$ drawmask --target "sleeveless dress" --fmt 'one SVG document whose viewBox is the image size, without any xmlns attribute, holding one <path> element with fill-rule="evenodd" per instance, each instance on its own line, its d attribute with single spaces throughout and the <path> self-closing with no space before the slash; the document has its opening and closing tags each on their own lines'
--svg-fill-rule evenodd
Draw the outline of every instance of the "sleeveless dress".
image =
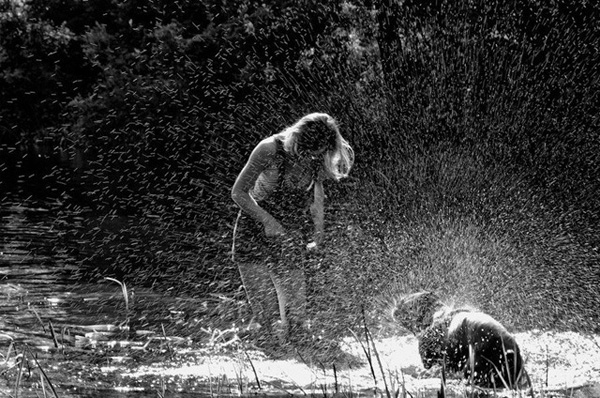
<svg viewBox="0 0 600 398">
<path fill-rule="evenodd" d="M 290 156 L 283 148 L 283 143 L 278 137 L 275 141 L 276 145 L 276 159 L 272 167 L 277 168 L 278 174 L 277 183 L 273 190 L 264 197 L 253 196 L 259 205 L 281 223 L 286 231 L 286 237 L 266 237 L 263 224 L 255 220 L 240 210 L 234 231 L 234 244 L 232 251 L 235 261 L 253 262 L 258 261 L 273 265 L 283 260 L 293 260 L 302 253 L 311 236 L 314 226 L 310 212 L 310 206 L 313 200 L 312 182 L 308 187 L 301 187 L 291 174 L 286 172 L 291 161 Z M 316 172 L 312 172 L 313 181 L 316 176 Z"/>
<path fill-rule="evenodd" d="M 263 224 L 240 211 L 234 229 L 234 240 L 232 250 L 232 257 L 237 264 L 252 312 L 266 336 L 273 334 L 278 335 L 279 339 L 286 339 L 291 330 L 296 330 L 305 320 L 307 311 L 305 274 L 302 267 L 306 244 L 314 227 L 310 212 L 310 207 L 313 197 L 313 186 L 316 175 L 316 166 L 311 173 L 312 182 L 307 186 L 303 184 L 291 173 L 287 173 L 291 164 L 290 155 L 284 150 L 282 140 L 276 139 L 276 156 L 271 168 L 276 168 L 278 175 L 277 182 L 270 192 L 261 196 L 258 182 L 251 193 L 259 205 L 279 221 L 287 233 L 282 237 L 266 237 Z"/>
</svg>

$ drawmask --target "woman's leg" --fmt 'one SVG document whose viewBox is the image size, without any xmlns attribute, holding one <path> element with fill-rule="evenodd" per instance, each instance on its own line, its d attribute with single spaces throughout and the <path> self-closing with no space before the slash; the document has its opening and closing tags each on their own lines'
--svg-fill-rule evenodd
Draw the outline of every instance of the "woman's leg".
<svg viewBox="0 0 600 398">
<path fill-rule="evenodd" d="M 254 320 L 260 324 L 265 341 L 269 341 L 273 335 L 273 326 L 278 318 L 278 305 L 276 292 L 270 277 L 270 268 L 272 248 L 268 240 L 263 237 L 261 226 L 240 212 L 236 221 L 234 229 L 234 238 L 232 248 L 233 258 L 238 268 L 246 295 L 247 300 L 251 308 Z"/>
<path fill-rule="evenodd" d="M 281 321 L 281 331 L 288 341 L 290 334 L 299 333 L 303 324 L 306 320 L 307 308 L 305 275 L 303 271 L 298 269 L 274 269 L 271 273 L 271 279 L 276 289 L 279 308 L 279 314 Z"/>
<path fill-rule="evenodd" d="M 266 338 L 272 337 L 273 327 L 274 323 L 277 321 L 279 312 L 278 309 L 277 295 L 270 276 L 269 268 L 266 264 L 259 262 L 238 262 L 238 267 L 247 298 L 251 308 L 254 318 L 261 326 L 262 331 L 266 334 Z"/>
</svg>

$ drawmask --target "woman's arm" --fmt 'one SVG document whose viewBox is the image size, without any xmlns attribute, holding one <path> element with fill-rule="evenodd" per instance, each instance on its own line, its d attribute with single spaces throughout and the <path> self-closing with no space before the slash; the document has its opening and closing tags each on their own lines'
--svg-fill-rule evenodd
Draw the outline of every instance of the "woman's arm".
<svg viewBox="0 0 600 398">
<path fill-rule="evenodd" d="M 325 194 L 322 179 L 317 179 L 314 184 L 314 200 L 311 206 L 311 214 L 313 219 L 314 227 L 314 235 L 313 242 L 309 243 L 307 247 L 308 249 L 312 249 L 320 245 L 323 239 L 324 235 L 324 208 Z"/>
<path fill-rule="evenodd" d="M 244 212 L 263 224 L 265 228 L 265 235 L 271 236 L 284 235 L 285 231 L 281 224 L 270 214 L 261 207 L 258 204 L 249 193 L 261 173 L 267 168 L 274 158 L 276 154 L 276 147 L 274 142 L 271 138 L 267 138 L 259 143 L 252 152 L 246 164 L 238 176 L 232 188 L 231 195 L 233 200 Z"/>
</svg>

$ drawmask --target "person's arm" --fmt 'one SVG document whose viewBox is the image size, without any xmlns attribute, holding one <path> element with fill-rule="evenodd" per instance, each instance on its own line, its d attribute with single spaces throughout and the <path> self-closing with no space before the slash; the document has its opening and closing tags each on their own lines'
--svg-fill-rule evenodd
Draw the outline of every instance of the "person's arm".
<svg viewBox="0 0 600 398">
<path fill-rule="evenodd" d="M 307 245 L 307 249 L 313 249 L 317 247 L 322 243 L 324 236 L 324 208 L 325 194 L 322 179 L 317 179 L 314 184 L 314 200 L 311 206 L 311 214 L 313 219 L 314 227 L 314 234 L 313 241 Z"/>
<path fill-rule="evenodd" d="M 270 236 L 284 235 L 285 231 L 281 224 L 270 214 L 260 206 L 249 193 L 259 176 L 268 166 L 275 156 L 276 152 L 275 143 L 270 139 L 265 139 L 258 144 L 251 154 L 246 164 L 238 176 L 232 188 L 231 195 L 232 199 L 244 212 L 263 224 L 265 228 L 265 235 Z"/>
</svg>

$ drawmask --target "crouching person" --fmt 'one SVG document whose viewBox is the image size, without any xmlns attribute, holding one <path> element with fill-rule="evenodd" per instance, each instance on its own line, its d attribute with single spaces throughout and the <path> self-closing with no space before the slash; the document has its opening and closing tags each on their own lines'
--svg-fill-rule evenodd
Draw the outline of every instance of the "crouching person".
<svg viewBox="0 0 600 398">
<path fill-rule="evenodd" d="M 445 366 L 446 369 L 455 372 L 462 372 L 465 379 L 480 387 L 499 389 L 506 388 L 515 389 L 527 386 L 529 382 L 519 347 L 515 339 L 503 325 L 487 314 L 465 308 L 452 309 L 441 302 L 436 294 L 429 292 L 419 292 L 402 298 L 395 306 L 393 316 L 401 325 L 414 333 L 419 340 L 419 352 L 424 366 L 427 370 L 436 364 Z"/>
</svg>

